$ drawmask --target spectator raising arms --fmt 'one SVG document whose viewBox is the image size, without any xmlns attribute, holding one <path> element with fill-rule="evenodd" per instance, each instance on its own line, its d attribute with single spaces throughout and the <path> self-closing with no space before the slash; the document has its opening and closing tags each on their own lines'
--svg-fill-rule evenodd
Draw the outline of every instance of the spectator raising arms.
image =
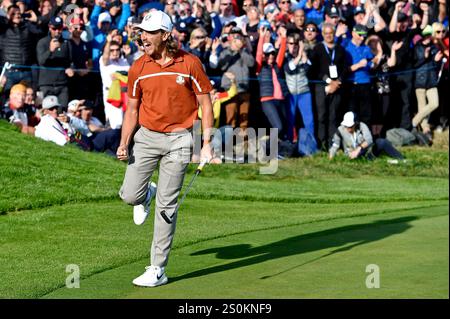
<svg viewBox="0 0 450 319">
<path fill-rule="evenodd" d="M 280 37 L 281 39 L 280 48 L 277 55 L 273 45 L 270 41 L 270 31 L 265 27 L 261 28 L 256 56 L 257 72 L 259 80 L 262 109 L 272 128 L 278 129 L 278 137 L 282 140 L 287 140 L 287 107 L 285 98 L 289 93 L 282 71 L 286 46 L 286 30 L 284 27 L 280 28 Z"/>
<path fill-rule="evenodd" d="M 214 63 L 210 63 L 212 68 L 218 68 L 224 72 L 232 72 L 235 76 L 236 82 L 238 89 L 238 94 L 234 97 L 225 103 L 226 117 L 226 124 L 236 128 L 238 124 L 237 117 L 237 112 L 239 115 L 239 125 L 244 135 L 248 126 L 248 116 L 250 107 L 249 78 L 249 68 L 253 67 L 255 60 L 250 52 L 248 39 L 243 36 L 241 29 L 236 27 L 231 30 L 230 38 L 231 36 L 230 44 L 221 52 L 219 57 L 210 55 Z M 226 90 L 230 90 L 231 82 L 229 77 L 222 77 L 221 87 Z"/>
</svg>

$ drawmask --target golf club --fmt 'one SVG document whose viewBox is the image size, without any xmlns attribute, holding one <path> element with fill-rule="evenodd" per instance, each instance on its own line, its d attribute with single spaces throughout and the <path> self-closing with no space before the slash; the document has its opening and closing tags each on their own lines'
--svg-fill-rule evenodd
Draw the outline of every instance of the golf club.
<svg viewBox="0 0 450 319">
<path fill-rule="evenodd" d="M 165 210 L 162 210 L 160 213 L 164 220 L 169 224 L 171 224 L 173 216 L 177 213 L 179 209 L 190 189 L 195 179 L 201 172 L 204 166 L 207 162 L 207 160 L 202 160 L 196 170 L 183 196 L 179 203 L 177 205 L 174 212 L 170 217 L 167 215 Z"/>
</svg>

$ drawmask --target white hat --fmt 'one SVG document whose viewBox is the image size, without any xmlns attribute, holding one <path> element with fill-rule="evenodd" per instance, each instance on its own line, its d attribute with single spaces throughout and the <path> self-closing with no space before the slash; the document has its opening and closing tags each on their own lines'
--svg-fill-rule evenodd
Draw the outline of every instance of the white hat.
<svg viewBox="0 0 450 319">
<path fill-rule="evenodd" d="M 61 106 L 58 100 L 57 96 L 51 95 L 49 95 L 45 97 L 42 102 L 42 108 L 45 109 L 49 109 L 54 107 L 58 107 Z"/>
<path fill-rule="evenodd" d="M 168 15 L 162 11 L 158 10 L 154 10 L 147 13 L 140 24 L 135 27 L 149 32 L 154 31 L 161 30 L 165 31 L 170 32 L 172 31 L 173 25 L 172 21 L 169 15 Z"/>
<path fill-rule="evenodd" d="M 100 23 L 107 22 L 111 23 L 112 22 L 111 15 L 107 12 L 103 12 L 99 15 L 98 22 Z"/>
<path fill-rule="evenodd" d="M 355 114 L 352 112 L 348 112 L 346 113 L 345 113 L 343 121 L 342 120 L 341 125 L 345 126 L 346 127 L 353 127 L 355 124 Z"/>
<path fill-rule="evenodd" d="M 263 46 L 263 51 L 266 55 L 268 53 L 275 52 L 275 49 L 272 43 L 264 43 Z"/>
<path fill-rule="evenodd" d="M 73 112 L 77 110 L 79 102 L 81 101 L 79 100 L 75 99 L 71 101 L 68 104 L 68 111 L 69 111 Z"/>
</svg>

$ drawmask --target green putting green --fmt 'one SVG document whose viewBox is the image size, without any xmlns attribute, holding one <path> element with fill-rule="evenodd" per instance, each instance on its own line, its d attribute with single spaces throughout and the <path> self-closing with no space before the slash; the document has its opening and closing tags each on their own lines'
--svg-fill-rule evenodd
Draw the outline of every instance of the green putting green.
<svg viewBox="0 0 450 319">
<path fill-rule="evenodd" d="M 448 296 L 448 218 L 445 205 L 431 208 L 407 210 L 361 218 L 357 221 L 352 218 L 288 226 L 258 231 L 252 231 L 201 242 L 176 249 L 172 253 L 172 260 L 168 268 L 169 284 L 156 288 L 139 288 L 132 285 L 131 280 L 142 271 L 148 258 L 94 275 L 81 281 L 79 289 L 61 288 L 45 296 L 45 298 L 444 298 Z M 370 273 L 365 268 L 372 264 L 378 265 L 380 274 L 380 288 L 367 288 L 366 280 Z"/>
</svg>

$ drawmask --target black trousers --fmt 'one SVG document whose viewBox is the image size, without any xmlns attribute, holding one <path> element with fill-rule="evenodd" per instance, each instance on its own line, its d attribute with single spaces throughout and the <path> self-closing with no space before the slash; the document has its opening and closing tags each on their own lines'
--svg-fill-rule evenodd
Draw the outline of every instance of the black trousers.
<svg viewBox="0 0 450 319">
<path fill-rule="evenodd" d="M 321 148 L 328 150 L 331 145 L 333 136 L 337 129 L 338 118 L 340 105 L 342 100 L 340 89 L 333 94 L 325 94 L 325 84 L 316 84 L 314 90 L 317 119 L 317 136 L 318 142 Z"/>
<path fill-rule="evenodd" d="M 402 75 L 395 76 L 392 82 L 392 95 L 394 102 L 392 106 L 397 108 L 397 122 L 395 126 L 409 130 L 412 128 L 412 120 L 410 112 L 411 108 L 411 102 L 412 86 L 413 78 L 411 74 L 400 74 Z"/>
<path fill-rule="evenodd" d="M 379 138 L 374 141 L 375 142 L 372 147 L 367 148 L 366 150 L 367 151 L 360 155 L 361 156 L 365 156 L 367 159 L 371 160 L 375 158 L 380 156 L 381 154 L 385 154 L 393 158 L 399 159 L 403 159 L 404 158 L 402 154 L 393 146 L 389 140 L 383 138 Z"/>
<path fill-rule="evenodd" d="M 349 90 L 350 94 L 349 105 L 349 110 L 355 113 L 358 117 L 360 121 L 368 125 L 369 129 L 373 123 L 372 114 L 371 89 L 371 83 L 365 84 L 351 84 Z"/>
</svg>

